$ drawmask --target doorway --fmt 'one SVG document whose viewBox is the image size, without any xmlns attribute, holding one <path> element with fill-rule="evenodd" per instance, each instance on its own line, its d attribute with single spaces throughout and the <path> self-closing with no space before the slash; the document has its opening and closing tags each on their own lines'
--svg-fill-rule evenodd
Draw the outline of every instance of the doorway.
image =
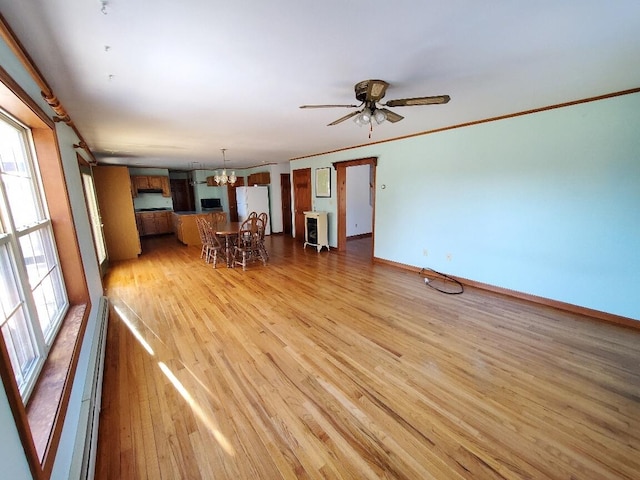
<svg viewBox="0 0 640 480">
<path fill-rule="evenodd" d="M 106 274 L 108 267 L 108 256 L 104 234 L 102 220 L 100 213 L 92 170 L 90 166 L 82 165 L 80 168 L 85 198 L 93 235 L 93 239 L 102 278 Z M 81 156 L 77 154 L 78 159 L 81 160 Z"/>
<path fill-rule="evenodd" d="M 173 210 L 178 212 L 187 211 L 195 211 L 195 206 L 193 190 L 188 179 L 170 178 L 170 187 L 173 206 Z"/>
<path fill-rule="evenodd" d="M 374 222 L 375 216 L 375 185 L 376 175 L 377 157 L 371 157 L 367 158 L 333 163 L 337 175 L 337 199 L 338 251 L 346 252 L 347 246 L 347 168 L 362 165 L 370 165 L 371 170 L 370 175 L 370 199 L 372 206 L 371 258 L 373 255 L 373 250 L 375 234 Z"/>
</svg>

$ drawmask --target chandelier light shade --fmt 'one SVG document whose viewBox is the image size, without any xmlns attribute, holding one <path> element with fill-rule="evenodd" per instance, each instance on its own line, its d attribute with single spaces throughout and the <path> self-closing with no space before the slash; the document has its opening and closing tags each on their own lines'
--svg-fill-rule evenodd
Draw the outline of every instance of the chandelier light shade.
<svg viewBox="0 0 640 480">
<path fill-rule="evenodd" d="M 237 182 L 237 178 L 234 171 L 232 171 L 230 175 L 227 175 L 226 168 L 226 158 L 225 154 L 226 150 L 225 148 L 221 149 L 223 157 L 223 169 L 221 174 L 218 174 L 218 171 L 216 171 L 214 176 L 214 180 L 217 185 L 227 185 L 225 184 L 233 185 Z"/>
</svg>

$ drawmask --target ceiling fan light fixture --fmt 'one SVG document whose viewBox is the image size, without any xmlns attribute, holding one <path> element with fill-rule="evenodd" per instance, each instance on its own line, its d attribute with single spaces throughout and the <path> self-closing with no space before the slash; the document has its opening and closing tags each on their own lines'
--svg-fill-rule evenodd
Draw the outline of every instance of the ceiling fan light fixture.
<svg viewBox="0 0 640 480">
<path fill-rule="evenodd" d="M 370 137 L 373 127 L 373 120 L 379 125 L 385 122 L 396 123 L 402 120 L 404 117 L 384 107 L 398 107 L 418 105 L 430 105 L 445 104 L 449 102 L 450 96 L 446 95 L 406 98 L 396 99 L 381 103 L 382 98 L 385 96 L 386 90 L 390 85 L 386 82 L 382 80 L 371 79 L 358 82 L 354 87 L 356 99 L 360 101 L 360 105 L 338 105 L 334 104 L 314 105 L 303 105 L 299 108 L 331 108 L 336 107 L 359 108 L 364 106 L 363 110 L 357 110 L 329 123 L 328 126 L 333 126 L 341 123 L 350 118 L 359 126 L 370 125 Z"/>
<path fill-rule="evenodd" d="M 373 117 L 377 124 L 381 124 L 387 120 L 387 113 L 381 110 L 376 110 L 373 115 Z"/>
<path fill-rule="evenodd" d="M 369 108 L 365 108 L 360 115 L 363 124 L 368 124 L 371 122 L 372 114 L 371 110 Z"/>
<path fill-rule="evenodd" d="M 361 112 L 357 112 L 359 113 L 353 117 L 353 119 L 354 123 L 361 127 L 365 124 L 362 120 L 362 114 Z"/>
</svg>

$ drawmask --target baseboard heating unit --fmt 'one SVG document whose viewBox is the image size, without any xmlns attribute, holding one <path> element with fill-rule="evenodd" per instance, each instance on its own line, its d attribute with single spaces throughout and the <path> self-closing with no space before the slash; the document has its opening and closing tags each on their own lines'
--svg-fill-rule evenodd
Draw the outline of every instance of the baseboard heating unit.
<svg viewBox="0 0 640 480">
<path fill-rule="evenodd" d="M 71 466 L 69 479 L 90 480 L 94 478 L 98 436 L 98 428 L 101 404 L 105 352 L 109 311 L 108 300 L 104 295 L 99 301 L 95 340 L 92 345 L 88 366 L 88 371 L 82 398 L 78 432 L 76 438 L 74 449 L 74 455 Z"/>
</svg>

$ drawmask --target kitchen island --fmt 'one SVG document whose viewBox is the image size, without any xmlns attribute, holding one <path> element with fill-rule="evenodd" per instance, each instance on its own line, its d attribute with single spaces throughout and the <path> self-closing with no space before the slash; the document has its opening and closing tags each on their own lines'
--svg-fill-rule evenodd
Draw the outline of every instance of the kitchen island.
<svg viewBox="0 0 640 480">
<path fill-rule="evenodd" d="M 177 239 L 182 243 L 186 245 L 202 245 L 196 222 L 196 218 L 200 217 L 212 222 L 212 213 L 206 212 L 187 211 L 183 212 L 173 212 L 173 226 Z"/>
</svg>

